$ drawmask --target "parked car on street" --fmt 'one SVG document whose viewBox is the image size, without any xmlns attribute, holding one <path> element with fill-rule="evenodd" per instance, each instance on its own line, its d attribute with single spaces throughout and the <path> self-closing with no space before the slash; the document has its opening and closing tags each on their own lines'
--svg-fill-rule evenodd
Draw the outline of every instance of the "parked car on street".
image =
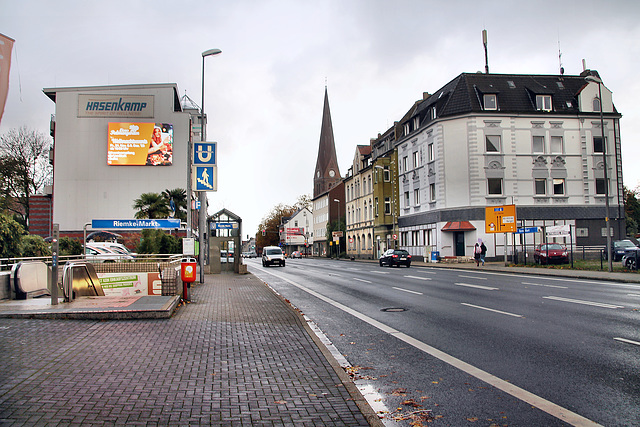
<svg viewBox="0 0 640 427">
<path fill-rule="evenodd" d="M 634 250 L 638 249 L 638 246 L 632 241 L 627 239 L 621 240 L 613 241 L 611 250 L 612 254 L 612 261 L 621 261 L 623 257 L 627 251 Z M 605 247 L 603 254 L 603 259 L 608 260 L 608 255 Z"/>
<path fill-rule="evenodd" d="M 405 265 L 406 267 L 410 267 L 411 261 L 411 255 L 406 250 L 398 249 L 389 249 L 380 257 L 379 261 L 379 265 L 382 266 L 385 264 L 390 267 L 395 266 Z"/>
<path fill-rule="evenodd" d="M 631 270 L 637 270 L 638 266 L 638 262 L 640 258 L 640 248 L 636 247 L 637 248 L 628 249 L 623 256 L 621 260 L 623 266 Z"/>
<path fill-rule="evenodd" d="M 294 259 L 297 258 L 302 258 L 302 255 L 300 251 L 295 251 L 291 253 L 290 258 Z"/>
<path fill-rule="evenodd" d="M 102 246 L 96 246 L 89 242 L 86 246 L 85 255 L 85 259 L 92 262 L 110 262 L 131 261 L 135 260 L 133 256 L 116 252 L 106 247 Z"/>
<path fill-rule="evenodd" d="M 285 266 L 285 256 L 281 248 L 276 246 L 267 246 L 263 248 L 262 255 L 262 263 L 263 267 L 271 265 L 277 264 L 283 267 Z"/>
<path fill-rule="evenodd" d="M 567 248 L 558 243 L 550 243 L 548 244 L 542 244 L 537 246 L 534 251 L 534 262 L 541 264 L 558 263 L 569 263 Z"/>
</svg>

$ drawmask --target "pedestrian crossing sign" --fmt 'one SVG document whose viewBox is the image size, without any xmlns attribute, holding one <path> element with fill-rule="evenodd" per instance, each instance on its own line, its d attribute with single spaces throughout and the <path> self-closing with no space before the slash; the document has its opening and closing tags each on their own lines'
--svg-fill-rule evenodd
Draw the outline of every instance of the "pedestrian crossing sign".
<svg viewBox="0 0 640 427">
<path fill-rule="evenodd" d="M 193 166 L 192 175 L 193 180 L 192 185 L 194 191 L 217 191 L 217 166 Z"/>
</svg>

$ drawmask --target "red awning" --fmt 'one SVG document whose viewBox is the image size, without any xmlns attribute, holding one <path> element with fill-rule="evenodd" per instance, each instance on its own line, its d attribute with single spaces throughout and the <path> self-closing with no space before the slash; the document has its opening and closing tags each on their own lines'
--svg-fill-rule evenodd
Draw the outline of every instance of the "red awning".
<svg viewBox="0 0 640 427">
<path fill-rule="evenodd" d="M 449 221 L 451 222 L 447 222 L 445 226 L 443 227 L 441 231 L 472 231 L 477 229 L 469 222 L 467 221 L 457 221 L 453 222 Z"/>
</svg>

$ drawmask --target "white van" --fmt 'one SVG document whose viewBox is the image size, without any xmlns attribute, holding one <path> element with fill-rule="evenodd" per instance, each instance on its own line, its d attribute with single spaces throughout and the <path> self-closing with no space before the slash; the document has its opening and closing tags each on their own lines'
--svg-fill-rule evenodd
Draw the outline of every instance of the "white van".
<svg viewBox="0 0 640 427">
<path fill-rule="evenodd" d="M 267 246 L 263 248 L 262 255 L 262 265 L 265 267 L 270 265 L 277 264 L 283 267 L 285 266 L 285 258 L 281 248 L 276 246 Z"/>
</svg>

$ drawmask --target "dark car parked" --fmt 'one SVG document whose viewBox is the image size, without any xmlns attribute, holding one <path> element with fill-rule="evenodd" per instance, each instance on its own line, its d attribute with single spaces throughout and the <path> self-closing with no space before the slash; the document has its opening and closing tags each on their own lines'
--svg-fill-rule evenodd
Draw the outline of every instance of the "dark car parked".
<svg viewBox="0 0 640 427">
<path fill-rule="evenodd" d="M 542 244 L 537 246 L 534 251 L 534 261 L 539 264 L 558 263 L 568 263 L 568 258 L 567 249 L 560 244 L 556 243 L 551 243 L 547 244 Z"/>
<path fill-rule="evenodd" d="M 379 263 L 381 267 L 385 264 L 389 266 L 396 266 L 405 265 L 410 268 L 411 260 L 411 255 L 406 250 L 396 249 L 387 250 L 380 258 Z"/>
<path fill-rule="evenodd" d="M 627 252 L 636 250 L 638 247 L 635 243 L 630 240 L 624 239 L 626 240 L 621 240 L 613 241 L 611 251 L 612 249 L 612 261 L 620 261 Z M 608 255 L 605 248 L 605 250 L 603 253 L 603 259 L 606 260 Z"/>
</svg>

